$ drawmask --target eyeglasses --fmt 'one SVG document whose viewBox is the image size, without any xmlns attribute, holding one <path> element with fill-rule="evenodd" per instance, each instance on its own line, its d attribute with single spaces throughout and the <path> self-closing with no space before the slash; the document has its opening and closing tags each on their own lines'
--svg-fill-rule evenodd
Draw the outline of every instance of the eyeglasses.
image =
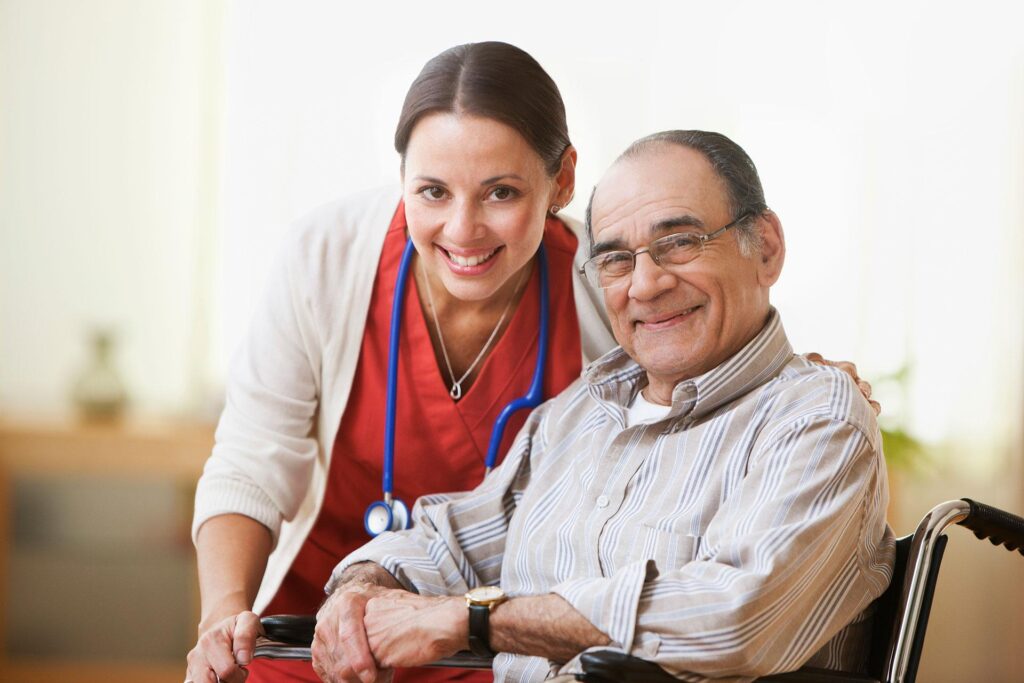
<svg viewBox="0 0 1024 683">
<path fill-rule="evenodd" d="M 678 233 L 665 236 L 653 241 L 647 246 L 635 251 L 623 250 L 608 251 L 595 255 L 585 262 L 580 271 L 594 287 L 605 289 L 626 283 L 630 280 L 635 267 L 636 257 L 646 252 L 658 266 L 666 269 L 672 266 L 682 266 L 696 259 L 702 254 L 705 243 L 720 236 L 730 229 L 739 225 L 754 214 L 745 213 L 727 225 L 709 234 L 691 233 Z"/>
</svg>

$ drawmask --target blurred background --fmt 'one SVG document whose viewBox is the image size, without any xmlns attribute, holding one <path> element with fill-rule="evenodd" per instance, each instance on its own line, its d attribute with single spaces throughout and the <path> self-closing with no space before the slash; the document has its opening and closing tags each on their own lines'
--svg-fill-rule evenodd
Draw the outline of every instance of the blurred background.
<svg viewBox="0 0 1024 683">
<path fill-rule="evenodd" d="M 515 43 L 537 57 L 561 87 L 579 160 L 576 217 L 601 172 L 632 139 L 662 128 L 721 130 L 745 147 L 759 167 L 769 202 L 787 230 L 789 258 L 773 297 L 796 349 L 854 361 L 881 399 L 893 493 L 891 523 L 899 534 L 909 533 L 934 502 L 966 496 L 1024 513 L 1024 40 L 1024 5 L 1014 2 L 634 2 L 607 9 L 585 2 L 336 3 L 325 0 L 0 0 L 0 521 L 4 528 L 0 553 L 0 679 L 7 680 L 180 680 L 184 655 L 194 641 L 197 601 L 188 527 L 192 489 L 212 439 L 227 365 L 290 222 L 318 205 L 355 190 L 398 181 L 398 159 L 390 141 L 406 89 L 426 60 L 455 43 L 497 39 Z M 1024 564 L 954 529 L 938 589 L 920 681 L 1009 681 L 1024 680 Z"/>
</svg>

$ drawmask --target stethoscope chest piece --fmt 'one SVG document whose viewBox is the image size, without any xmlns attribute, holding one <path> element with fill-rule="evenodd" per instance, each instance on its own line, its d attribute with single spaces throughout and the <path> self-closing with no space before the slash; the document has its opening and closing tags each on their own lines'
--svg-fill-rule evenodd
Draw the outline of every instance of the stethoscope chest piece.
<svg viewBox="0 0 1024 683">
<path fill-rule="evenodd" d="M 379 500 L 370 504 L 364 515 L 364 526 L 370 537 L 375 537 L 386 531 L 397 531 L 409 528 L 410 517 L 408 508 L 399 498 L 389 500 Z"/>
</svg>

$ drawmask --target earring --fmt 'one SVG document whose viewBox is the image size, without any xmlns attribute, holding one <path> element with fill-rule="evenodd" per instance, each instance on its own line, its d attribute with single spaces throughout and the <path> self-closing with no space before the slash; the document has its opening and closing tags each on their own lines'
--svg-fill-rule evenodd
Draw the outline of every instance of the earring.
<svg viewBox="0 0 1024 683">
<path fill-rule="evenodd" d="M 549 210 L 552 215 L 556 214 L 560 211 L 562 207 L 556 204 L 553 204 L 550 208 Z"/>
</svg>

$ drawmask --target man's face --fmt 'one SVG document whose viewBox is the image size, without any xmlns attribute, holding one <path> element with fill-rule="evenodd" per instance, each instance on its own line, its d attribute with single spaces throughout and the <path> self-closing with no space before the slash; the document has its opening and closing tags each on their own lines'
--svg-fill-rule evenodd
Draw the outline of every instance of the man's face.
<svg viewBox="0 0 1024 683">
<path fill-rule="evenodd" d="M 706 243 L 702 255 L 688 264 L 661 269 L 646 253 L 638 256 L 631 280 L 604 290 L 606 305 L 617 341 L 648 373 L 649 385 L 662 398 L 680 381 L 705 373 L 736 353 L 761 330 L 769 314 L 768 288 L 777 278 L 784 250 L 780 226 L 772 213 L 755 219 L 765 246 L 747 256 L 741 253 L 736 228 Z M 725 185 L 701 153 L 668 143 L 634 158 L 621 161 L 608 170 L 595 192 L 592 208 L 592 224 L 596 251 L 642 248 L 658 237 L 680 232 L 710 233 L 732 222 Z"/>
</svg>

